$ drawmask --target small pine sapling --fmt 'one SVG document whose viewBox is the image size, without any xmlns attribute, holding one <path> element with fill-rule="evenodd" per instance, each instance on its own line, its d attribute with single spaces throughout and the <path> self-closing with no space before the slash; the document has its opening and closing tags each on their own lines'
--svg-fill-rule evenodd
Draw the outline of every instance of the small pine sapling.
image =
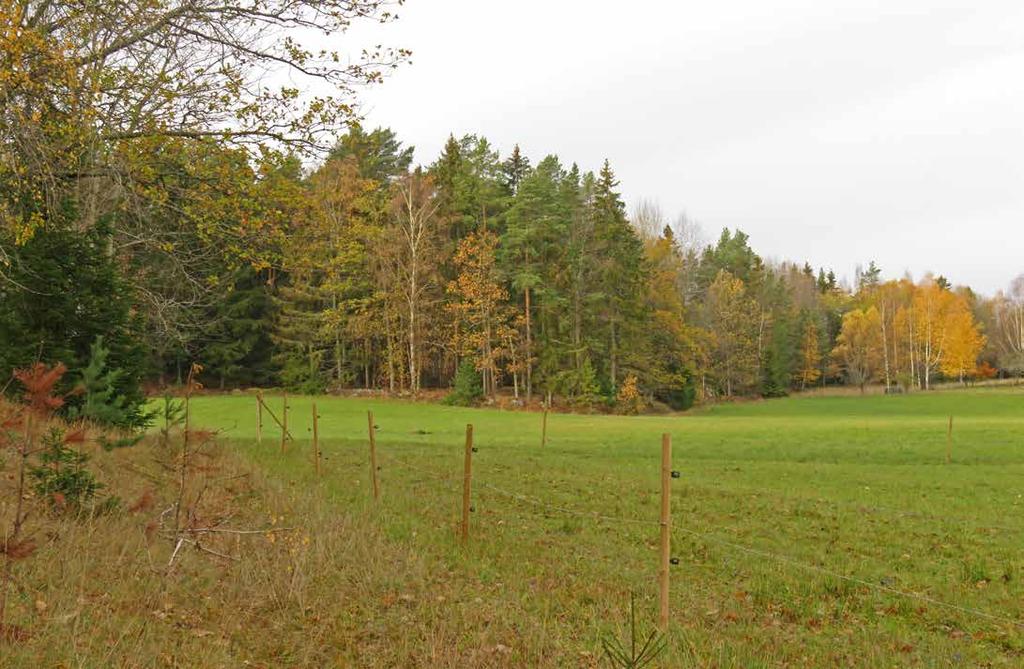
<svg viewBox="0 0 1024 669">
<path fill-rule="evenodd" d="M 83 504 L 91 500 L 103 487 L 85 467 L 89 457 L 71 444 L 81 444 L 84 440 L 84 430 L 79 430 L 68 433 L 58 428 L 52 428 L 49 432 L 42 437 L 38 465 L 29 467 L 29 476 L 33 480 L 36 493 L 50 502 L 55 510 L 60 511 L 68 510 L 75 511 L 81 510 Z"/>
<path fill-rule="evenodd" d="M 662 654 L 667 646 L 667 641 L 664 635 L 653 629 L 642 641 L 637 632 L 635 609 L 635 594 L 630 592 L 630 640 L 628 649 L 617 639 L 613 637 L 607 637 L 601 640 L 605 654 L 612 666 L 621 669 L 641 669 L 650 665 Z"/>
<path fill-rule="evenodd" d="M 125 374 L 123 370 L 110 368 L 109 363 L 110 349 L 106 347 L 102 336 L 98 336 L 91 346 L 89 363 L 81 372 L 79 387 L 82 397 L 81 404 L 70 408 L 68 414 L 71 419 L 84 419 L 98 425 L 129 430 L 137 429 L 150 423 L 153 415 L 132 404 L 126 396 L 118 391 L 118 387 Z M 139 438 L 126 437 L 102 443 L 107 450 L 116 447 L 131 445 L 138 442 Z"/>
<path fill-rule="evenodd" d="M 168 393 L 163 396 L 161 405 L 157 410 L 157 418 L 162 424 L 160 431 L 161 444 L 166 448 L 169 443 L 172 430 L 181 426 L 184 424 L 185 411 L 184 402 L 180 400 L 176 400 Z"/>
</svg>

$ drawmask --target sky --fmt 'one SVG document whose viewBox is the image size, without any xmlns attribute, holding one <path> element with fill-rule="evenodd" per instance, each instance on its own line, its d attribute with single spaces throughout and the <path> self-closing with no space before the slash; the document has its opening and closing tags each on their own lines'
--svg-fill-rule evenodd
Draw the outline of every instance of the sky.
<svg viewBox="0 0 1024 669">
<path fill-rule="evenodd" d="M 811 262 L 852 280 L 856 266 L 875 261 L 888 279 L 931 271 L 990 295 L 1024 272 L 1024 4 L 1016 0 L 862 0 L 858 2 L 753 0 L 604 2 L 599 0 L 407 0 L 394 24 L 353 30 L 347 44 L 380 42 L 413 50 L 412 62 L 361 96 L 366 126 L 390 126 L 425 165 L 435 159 L 449 134 L 482 134 L 506 155 L 517 142 L 534 164 L 549 153 L 594 171 L 608 158 L 630 209 L 643 199 L 656 202 L 670 219 L 683 212 L 699 222 L 709 241 L 727 227 L 745 230 L 755 250 L 767 259 Z"/>
</svg>

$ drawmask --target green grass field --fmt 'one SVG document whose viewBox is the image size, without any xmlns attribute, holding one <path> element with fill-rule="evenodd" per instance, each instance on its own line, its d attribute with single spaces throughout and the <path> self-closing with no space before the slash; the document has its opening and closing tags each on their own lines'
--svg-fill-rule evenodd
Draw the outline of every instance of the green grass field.
<svg viewBox="0 0 1024 669">
<path fill-rule="evenodd" d="M 311 397 L 290 397 L 290 424 L 296 441 L 280 454 L 280 433 L 267 416 L 262 445 L 255 444 L 256 402 L 249 394 L 194 398 L 194 424 L 222 429 L 226 442 L 284 485 L 319 488 L 323 505 L 339 514 L 372 520 L 392 545 L 411 551 L 423 565 L 414 571 L 399 560 L 363 583 L 339 583 L 339 597 L 360 597 L 347 610 L 346 658 L 355 666 L 600 666 L 601 638 L 624 635 L 630 591 L 635 591 L 645 630 L 656 620 L 660 434 L 671 433 L 674 446 L 673 518 L 672 619 L 663 666 L 737 667 L 822 666 L 1024 667 L 1024 520 L 1024 392 L 1014 388 L 899 396 L 795 398 L 722 406 L 678 416 L 626 417 L 550 414 L 547 447 L 540 445 L 541 416 L 537 413 L 463 409 L 409 402 L 319 397 L 324 474 L 317 484 L 310 447 Z M 476 440 L 471 542 L 463 548 L 456 537 L 461 496 L 464 429 L 472 422 Z M 376 505 L 371 498 L 365 411 L 376 416 L 382 498 Z M 954 415 L 953 463 L 945 464 L 948 416 Z M 362 655 L 361 644 L 384 638 L 375 647 L 373 658 Z M 267 403 L 280 415 L 281 398 L 268 396 Z"/>
</svg>

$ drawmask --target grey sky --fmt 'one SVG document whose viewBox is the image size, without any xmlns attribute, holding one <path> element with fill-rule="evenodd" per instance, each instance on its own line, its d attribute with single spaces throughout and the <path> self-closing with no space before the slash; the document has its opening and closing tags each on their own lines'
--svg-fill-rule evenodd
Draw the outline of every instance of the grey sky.
<svg viewBox="0 0 1024 669">
<path fill-rule="evenodd" d="M 671 218 L 684 209 L 713 238 L 725 226 L 744 229 L 761 255 L 833 267 L 840 276 L 852 276 L 854 265 L 876 259 L 887 277 L 933 271 L 991 294 L 1024 270 L 1024 4 L 1013 0 L 776 1 L 661 2 L 408 0 L 396 24 L 351 36 L 412 48 L 415 62 L 363 97 L 369 125 L 390 125 L 424 163 L 434 160 L 449 132 L 483 134 L 506 154 L 517 141 L 534 163 L 549 152 L 593 170 L 609 157 L 630 206 L 641 198 L 656 200 Z"/>
</svg>

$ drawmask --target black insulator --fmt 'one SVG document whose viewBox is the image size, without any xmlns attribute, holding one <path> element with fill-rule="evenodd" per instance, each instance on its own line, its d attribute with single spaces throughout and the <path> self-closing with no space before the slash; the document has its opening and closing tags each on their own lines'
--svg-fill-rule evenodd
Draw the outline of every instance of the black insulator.
<svg viewBox="0 0 1024 669">
<path fill-rule="evenodd" d="M 671 473 L 671 477 L 674 478 L 679 478 L 681 477 L 681 473 L 677 470 L 673 470 Z"/>
</svg>

